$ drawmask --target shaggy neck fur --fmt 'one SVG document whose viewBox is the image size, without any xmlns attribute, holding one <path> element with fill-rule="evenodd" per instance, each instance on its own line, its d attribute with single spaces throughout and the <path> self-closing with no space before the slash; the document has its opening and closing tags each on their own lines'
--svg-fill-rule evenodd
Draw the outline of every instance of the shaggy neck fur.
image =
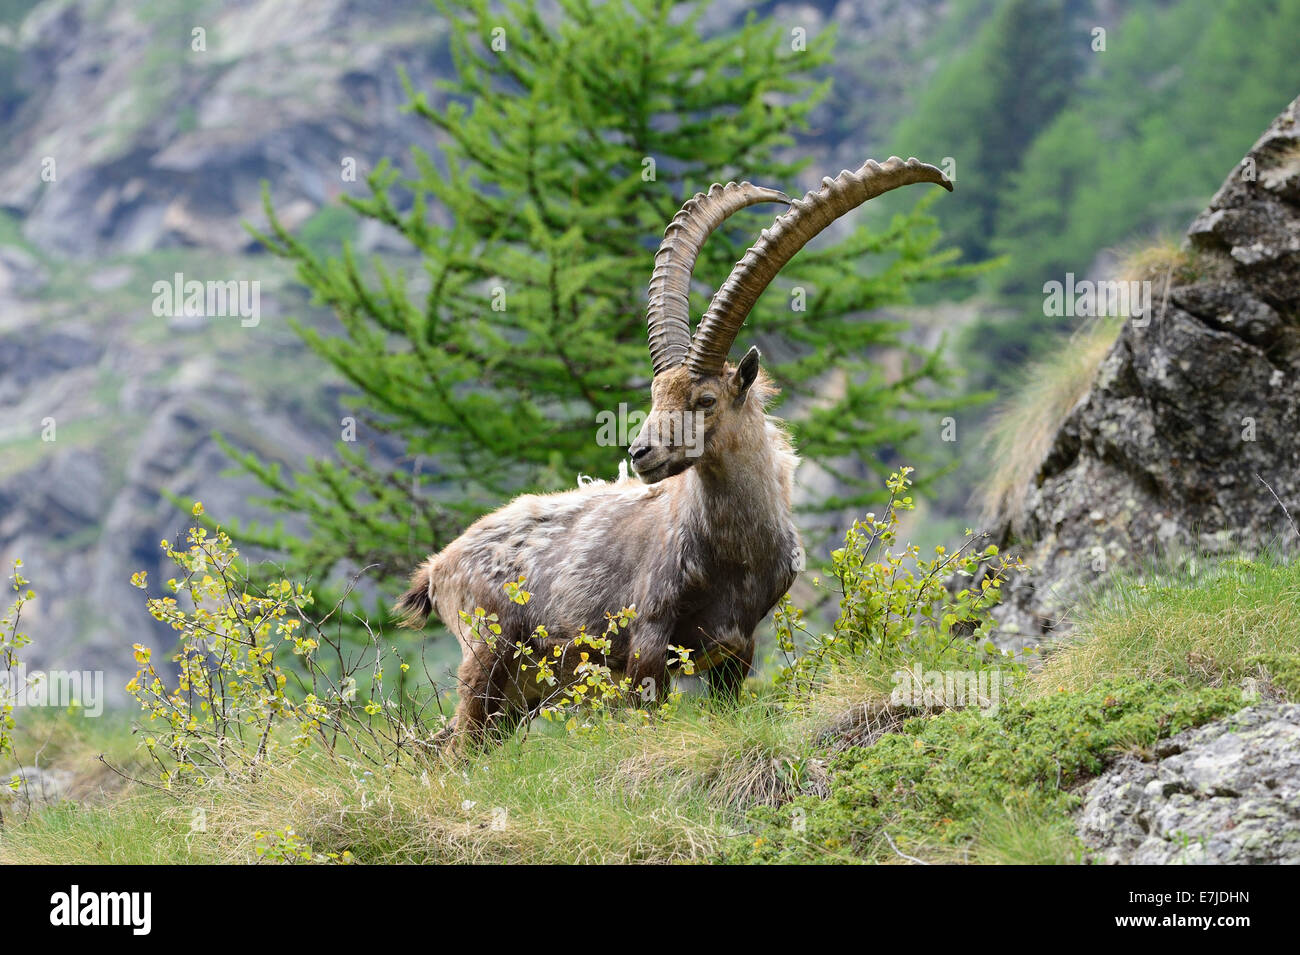
<svg viewBox="0 0 1300 955">
<path fill-rule="evenodd" d="M 793 475 L 798 462 L 782 423 L 765 414 L 765 406 L 776 391 L 765 375 L 759 375 L 738 412 L 725 431 L 712 435 L 700 460 L 681 477 L 690 517 L 697 526 L 706 527 L 720 549 L 735 553 L 738 547 L 750 559 L 764 555 L 751 552 L 771 540 L 769 529 L 787 527 L 791 522 Z"/>
</svg>

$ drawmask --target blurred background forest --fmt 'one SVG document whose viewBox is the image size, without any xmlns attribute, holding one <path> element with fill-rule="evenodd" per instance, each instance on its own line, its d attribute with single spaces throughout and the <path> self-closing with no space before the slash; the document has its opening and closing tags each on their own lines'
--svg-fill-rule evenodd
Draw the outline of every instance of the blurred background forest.
<svg viewBox="0 0 1300 955">
<path fill-rule="evenodd" d="M 597 444 L 596 412 L 647 404 L 642 312 L 654 245 L 679 203 L 714 180 L 747 178 L 794 193 L 869 157 L 912 156 L 954 168 L 954 196 L 892 195 L 797 258 L 738 341 L 763 345 L 806 459 L 800 489 L 814 564 L 825 559 L 824 537 L 868 506 L 885 470 L 907 462 L 928 478 L 912 537 L 936 544 L 981 521 L 974 495 L 994 469 L 986 439 L 997 400 L 1021 389 L 1035 363 L 1077 348 L 1080 320 L 1044 317 L 1044 282 L 1118 277 L 1132 253 L 1180 235 L 1256 136 L 1300 88 L 1300 0 L 863 0 L 859 2 L 432 5 L 422 0 L 130 0 L 8 0 L 0 14 L 0 560 L 22 557 L 43 598 L 31 608 L 32 665 L 102 668 L 119 687 L 134 669 L 124 648 L 139 640 L 167 645 L 127 582 L 133 570 L 164 571 L 158 540 L 176 538 L 196 498 L 252 548 L 333 589 L 370 565 L 358 605 L 370 610 L 393 595 L 411 566 L 482 511 L 521 489 L 570 487 L 580 473 L 611 477 L 624 451 Z M 259 283 L 260 319 L 156 314 L 154 284 L 184 279 Z M 748 214 L 712 242 L 700 266 L 697 308 L 773 212 Z"/>
</svg>

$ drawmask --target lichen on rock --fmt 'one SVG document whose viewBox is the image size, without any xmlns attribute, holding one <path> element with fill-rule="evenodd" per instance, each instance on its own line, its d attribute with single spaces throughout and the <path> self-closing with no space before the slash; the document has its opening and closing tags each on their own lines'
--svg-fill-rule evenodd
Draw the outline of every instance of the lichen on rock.
<svg viewBox="0 0 1300 955">
<path fill-rule="evenodd" d="M 1069 627 L 1069 611 L 1080 595 L 1115 570 L 1172 550 L 1214 553 L 1298 540 L 1277 500 L 1300 512 L 1300 102 L 1297 98 L 1269 127 L 1189 228 L 1184 249 L 1192 266 L 1156 284 L 1148 311 L 1128 319 L 1097 372 L 1091 391 L 1070 412 L 1024 493 L 1020 513 L 1002 528 L 1004 543 L 1018 546 L 1033 574 L 1013 580 L 997 613 L 1003 646 L 1026 646 Z"/>
<path fill-rule="evenodd" d="M 1227 718 L 1171 737 L 1153 747 L 1151 762 L 1125 755 L 1089 787 L 1079 818 L 1079 835 L 1096 862 L 1132 864 L 1300 864 L 1300 704 L 1260 703 Z"/>
</svg>

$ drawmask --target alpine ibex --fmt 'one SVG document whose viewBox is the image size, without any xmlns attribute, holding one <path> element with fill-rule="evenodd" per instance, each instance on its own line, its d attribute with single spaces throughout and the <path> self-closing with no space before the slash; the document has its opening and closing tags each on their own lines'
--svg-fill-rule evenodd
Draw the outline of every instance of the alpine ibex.
<svg viewBox="0 0 1300 955">
<path fill-rule="evenodd" d="M 765 404 L 775 392 L 753 347 L 737 365 L 727 362 L 728 350 L 756 300 L 790 258 L 832 221 L 869 199 L 903 185 L 927 181 L 953 189 L 939 168 L 895 157 L 837 176 L 798 200 L 746 182 L 715 186 L 685 203 L 666 230 L 649 284 L 648 333 L 653 372 L 651 412 L 628 453 L 640 481 L 594 482 L 566 492 L 524 495 L 472 524 L 461 536 L 420 566 L 396 608 L 408 626 L 421 626 L 435 610 L 461 643 L 460 696 L 454 730 L 477 738 L 493 720 L 509 726 L 550 689 L 520 675 L 513 644 L 530 640 L 539 624 L 549 633 L 539 652 L 566 645 L 583 628 L 594 637 L 605 632 L 607 615 L 634 606 L 637 618 L 614 637 L 605 662 L 636 689 L 665 687 L 670 645 L 690 649 L 713 693 L 735 697 L 752 664 L 755 627 L 789 589 L 802 565 L 802 546 L 790 509 L 796 457 L 781 423 L 765 415 Z M 694 263 L 706 238 L 734 212 L 762 201 L 791 206 L 750 248 L 714 296 L 693 337 L 688 304 Z M 492 649 L 460 616 L 479 608 L 496 615 L 502 632 Z M 522 577 L 533 598 L 523 605 L 510 600 L 504 587 Z"/>
</svg>

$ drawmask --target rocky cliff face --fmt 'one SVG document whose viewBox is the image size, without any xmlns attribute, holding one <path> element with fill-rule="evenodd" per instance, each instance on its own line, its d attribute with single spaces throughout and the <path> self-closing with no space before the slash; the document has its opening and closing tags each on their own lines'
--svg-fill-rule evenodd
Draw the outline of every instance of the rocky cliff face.
<svg viewBox="0 0 1300 955">
<path fill-rule="evenodd" d="M 1300 540 L 1275 496 L 1300 518 L 1300 98 L 1266 130 L 1188 230 L 1182 259 L 1155 283 L 1150 314 L 1129 320 L 1099 369 L 1091 389 L 1068 416 L 1025 495 L 1019 535 L 1004 534 L 1021 547 L 1033 574 L 1014 581 L 998 614 L 1006 643 L 1023 646 L 1064 625 L 1079 593 L 1114 570 L 1174 549 L 1217 551 Z"/>
<path fill-rule="evenodd" d="M 21 556 L 40 598 L 28 607 L 29 666 L 106 670 L 105 685 L 118 696 L 131 668 L 130 643 L 168 644 L 128 581 L 134 569 L 167 579 L 157 542 L 183 533 L 184 513 L 164 495 L 200 499 L 221 518 L 252 516 L 253 481 L 233 475 L 211 432 L 295 465 L 308 456 L 330 456 L 339 437 L 336 383 L 311 361 L 285 320 L 287 313 L 324 323 L 279 264 L 263 253 L 243 223 L 262 224 L 261 189 L 264 180 L 285 223 L 329 242 L 350 238 L 363 250 L 383 250 L 386 236 L 330 211 L 340 193 L 359 189 L 379 158 L 404 155 L 411 145 L 436 146 L 425 124 L 399 110 L 405 99 L 396 67 L 427 89 L 443 66 L 442 26 L 425 0 L 250 0 L 243 2 L 106 3 L 100 0 L 46 0 L 6 38 L 17 59 L 10 85 L 20 91 L 0 138 L 0 490 L 0 563 Z M 154 285 L 179 273 L 188 281 L 257 283 L 259 317 L 156 315 Z M 344 175 L 347 159 L 355 160 L 356 176 Z"/>
<path fill-rule="evenodd" d="M 48 253 L 86 258 L 185 245 L 239 253 L 258 249 L 242 222 L 260 220 L 260 188 L 265 180 L 288 223 L 297 226 L 345 189 L 339 166 L 345 155 L 358 159 L 360 179 L 383 156 L 400 153 L 423 136 L 424 124 L 399 112 L 405 98 L 396 68 L 406 68 L 419 88 L 427 86 L 436 67 L 442 27 L 420 0 L 375 3 L 364 0 L 254 0 L 237 3 L 112 4 L 86 1 L 41 4 L 23 24 L 17 41 L 21 54 L 17 85 L 28 94 L 6 128 L 0 204 L 22 216 L 24 237 Z"/>
</svg>

